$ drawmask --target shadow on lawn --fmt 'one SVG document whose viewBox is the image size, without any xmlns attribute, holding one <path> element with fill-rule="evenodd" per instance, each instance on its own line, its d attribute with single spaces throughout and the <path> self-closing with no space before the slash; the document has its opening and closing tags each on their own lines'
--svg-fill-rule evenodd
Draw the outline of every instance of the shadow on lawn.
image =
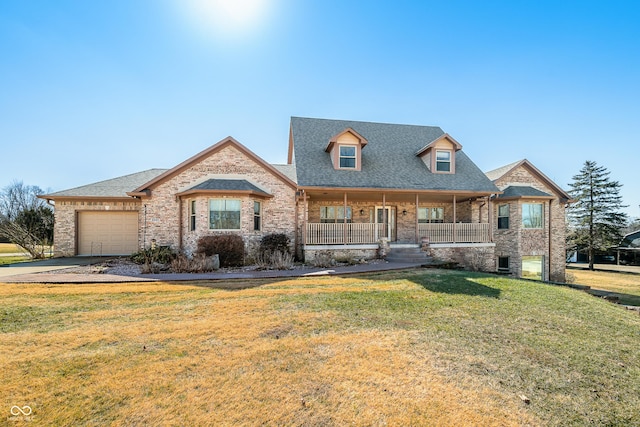
<svg viewBox="0 0 640 427">
<path fill-rule="evenodd" d="M 441 279 L 435 280 L 429 280 L 427 277 L 427 280 L 413 280 L 419 285 L 430 291 L 439 293 L 452 294 L 475 296 L 482 296 L 492 298 L 499 298 L 501 291 L 498 289 L 483 285 L 468 278 L 460 278 L 445 280 Z"/>
</svg>

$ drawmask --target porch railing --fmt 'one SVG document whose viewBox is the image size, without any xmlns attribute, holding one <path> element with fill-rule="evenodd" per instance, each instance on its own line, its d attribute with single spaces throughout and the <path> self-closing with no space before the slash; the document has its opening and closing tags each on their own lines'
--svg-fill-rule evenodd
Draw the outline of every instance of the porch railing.
<svg viewBox="0 0 640 427">
<path fill-rule="evenodd" d="M 306 233 L 306 244 L 310 245 L 317 244 L 368 244 L 377 243 L 380 238 L 385 236 L 384 232 L 385 230 L 384 224 L 366 223 L 308 223 Z"/>
<path fill-rule="evenodd" d="M 418 229 L 418 233 L 420 237 L 428 237 L 431 243 L 488 243 L 491 241 L 490 230 L 490 224 L 486 223 L 430 223 L 426 224 L 419 224 Z"/>
<path fill-rule="evenodd" d="M 308 223 L 306 230 L 306 245 L 331 244 L 370 244 L 377 243 L 380 238 L 387 236 L 384 224 L 366 223 Z M 490 231 L 490 225 L 485 223 L 480 224 L 474 223 L 431 223 L 418 225 L 418 238 L 427 237 L 431 243 L 487 243 L 491 242 Z"/>
</svg>

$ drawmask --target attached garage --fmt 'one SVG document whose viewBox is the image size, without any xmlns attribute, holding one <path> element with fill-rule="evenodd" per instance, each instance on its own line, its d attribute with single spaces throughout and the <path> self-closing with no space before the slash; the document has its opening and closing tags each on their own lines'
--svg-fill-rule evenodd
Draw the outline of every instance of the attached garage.
<svg viewBox="0 0 640 427">
<path fill-rule="evenodd" d="M 130 255 L 138 250 L 138 212 L 132 211 L 80 211 L 77 217 L 77 255 Z"/>
</svg>

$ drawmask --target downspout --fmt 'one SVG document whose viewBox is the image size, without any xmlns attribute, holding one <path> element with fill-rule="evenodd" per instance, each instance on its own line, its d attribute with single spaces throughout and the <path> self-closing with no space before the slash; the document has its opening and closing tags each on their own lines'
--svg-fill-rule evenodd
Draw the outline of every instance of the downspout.
<svg viewBox="0 0 640 427">
<path fill-rule="evenodd" d="M 178 206 L 179 210 L 178 221 L 178 245 L 179 251 L 183 251 L 183 204 L 182 197 L 178 197 Z"/>
<path fill-rule="evenodd" d="M 552 256 L 552 212 L 551 212 L 553 200 L 549 200 L 548 226 L 549 227 L 548 234 L 548 270 L 547 281 L 550 281 Z"/>
<path fill-rule="evenodd" d="M 143 223 L 144 221 L 143 234 L 143 249 L 146 249 L 146 243 L 147 223 L 147 204 L 144 204 Z"/>
<path fill-rule="evenodd" d="M 390 237 L 387 235 L 388 231 L 387 221 L 386 202 L 386 195 L 384 192 L 382 195 L 383 201 L 382 199 L 383 205 L 382 204 L 383 212 L 383 226 L 384 228 L 383 237 Z"/>
<path fill-rule="evenodd" d="M 419 222 L 418 218 L 419 202 L 419 195 L 420 194 L 416 193 L 416 199 L 415 220 L 415 242 L 416 244 L 420 243 L 420 240 L 421 236 L 419 236 Z"/>
</svg>

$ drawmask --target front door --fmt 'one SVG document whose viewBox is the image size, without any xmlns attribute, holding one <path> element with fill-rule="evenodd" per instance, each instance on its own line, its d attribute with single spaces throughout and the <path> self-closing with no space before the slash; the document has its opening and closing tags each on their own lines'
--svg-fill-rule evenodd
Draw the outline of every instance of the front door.
<svg viewBox="0 0 640 427">
<path fill-rule="evenodd" d="M 375 224 L 385 224 L 385 211 L 386 213 L 386 225 L 387 223 L 386 231 L 382 228 L 383 235 L 377 237 L 388 237 L 390 241 L 396 241 L 396 211 L 395 207 L 376 207 Z"/>
</svg>

